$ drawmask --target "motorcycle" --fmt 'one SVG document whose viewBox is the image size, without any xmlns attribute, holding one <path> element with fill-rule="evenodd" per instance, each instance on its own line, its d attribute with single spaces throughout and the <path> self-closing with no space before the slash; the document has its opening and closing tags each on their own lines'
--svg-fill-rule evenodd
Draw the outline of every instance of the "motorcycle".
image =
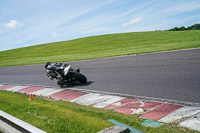
<svg viewBox="0 0 200 133">
<path fill-rule="evenodd" d="M 71 84 L 72 83 L 78 82 L 82 83 L 86 83 L 87 82 L 87 78 L 82 74 L 81 75 L 80 70 L 79 68 L 73 69 L 72 69 L 70 65 L 66 64 L 58 63 L 52 63 L 48 62 L 45 64 L 46 72 L 47 76 L 52 80 L 55 79 L 57 80 L 57 84 L 61 87 L 67 85 L 67 86 Z"/>
</svg>

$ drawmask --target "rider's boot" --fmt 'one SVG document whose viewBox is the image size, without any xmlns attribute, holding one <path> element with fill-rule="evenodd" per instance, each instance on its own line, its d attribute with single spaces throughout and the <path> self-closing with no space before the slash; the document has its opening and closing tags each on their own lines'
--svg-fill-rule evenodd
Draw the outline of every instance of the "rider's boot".
<svg viewBox="0 0 200 133">
<path fill-rule="evenodd" d="M 75 69 L 76 72 L 80 72 L 80 69 L 78 68 Z"/>
</svg>

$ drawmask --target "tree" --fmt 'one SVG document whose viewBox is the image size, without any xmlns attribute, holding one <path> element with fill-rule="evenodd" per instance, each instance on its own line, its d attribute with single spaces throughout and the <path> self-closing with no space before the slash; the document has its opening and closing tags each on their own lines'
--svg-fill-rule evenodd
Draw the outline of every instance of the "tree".
<svg viewBox="0 0 200 133">
<path fill-rule="evenodd" d="M 179 28 L 181 31 L 185 30 L 187 29 L 183 26 Z"/>
<path fill-rule="evenodd" d="M 187 27 L 181 26 L 180 28 L 176 27 L 173 28 L 168 30 L 169 31 L 178 31 L 191 30 L 200 30 L 200 24 L 195 24 Z"/>
</svg>

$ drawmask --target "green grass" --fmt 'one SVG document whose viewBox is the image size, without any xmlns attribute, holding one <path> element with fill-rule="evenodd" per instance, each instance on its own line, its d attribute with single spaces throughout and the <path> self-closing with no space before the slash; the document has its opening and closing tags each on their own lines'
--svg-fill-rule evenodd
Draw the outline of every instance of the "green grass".
<svg viewBox="0 0 200 133">
<path fill-rule="evenodd" d="M 71 61 L 80 60 L 99 58 L 116 56 L 146 53 L 164 51 L 182 49 L 195 48 L 200 47 L 200 29 L 195 31 L 160 31 L 144 32 L 126 33 L 105 35 L 89 37 L 68 41 L 58 42 L 40 45 L 22 48 L 0 52 L 0 66 L 28 65 L 29 64 L 39 64 L 47 62 Z"/>
<path fill-rule="evenodd" d="M 146 133 L 181 133 L 185 132 L 192 133 L 196 132 L 188 129 L 177 127 L 175 123 L 173 124 L 166 124 L 162 127 L 156 128 L 145 127 L 141 125 L 142 119 L 139 119 L 139 115 L 126 115 L 119 113 L 114 113 L 116 112 L 100 109 L 96 109 L 89 107 L 79 105 L 72 103 L 61 101 L 56 101 L 56 102 L 35 97 L 33 101 L 28 101 L 29 97 L 24 95 L 4 91 L 0 91 L 0 110 L 4 111 L 14 116 L 35 126 L 41 129 L 50 133 L 94 133 L 108 127 L 114 126 L 106 120 L 110 119 L 114 119 L 145 132 Z"/>
</svg>

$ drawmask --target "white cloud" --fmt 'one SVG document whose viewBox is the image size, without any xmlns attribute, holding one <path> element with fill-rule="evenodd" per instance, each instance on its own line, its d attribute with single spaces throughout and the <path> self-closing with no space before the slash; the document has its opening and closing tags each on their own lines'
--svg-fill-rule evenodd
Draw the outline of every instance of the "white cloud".
<svg viewBox="0 0 200 133">
<path fill-rule="evenodd" d="M 23 23 L 21 23 L 15 20 L 10 20 L 9 22 L 5 24 L 5 27 L 13 29 L 19 28 L 23 26 Z"/>
<path fill-rule="evenodd" d="M 142 19 L 143 18 L 135 18 L 133 19 L 132 19 L 129 21 L 122 24 L 122 26 L 126 26 L 140 22 Z"/>
<path fill-rule="evenodd" d="M 51 36 L 52 38 L 56 38 L 57 37 L 57 33 L 55 32 L 51 32 Z"/>
</svg>

